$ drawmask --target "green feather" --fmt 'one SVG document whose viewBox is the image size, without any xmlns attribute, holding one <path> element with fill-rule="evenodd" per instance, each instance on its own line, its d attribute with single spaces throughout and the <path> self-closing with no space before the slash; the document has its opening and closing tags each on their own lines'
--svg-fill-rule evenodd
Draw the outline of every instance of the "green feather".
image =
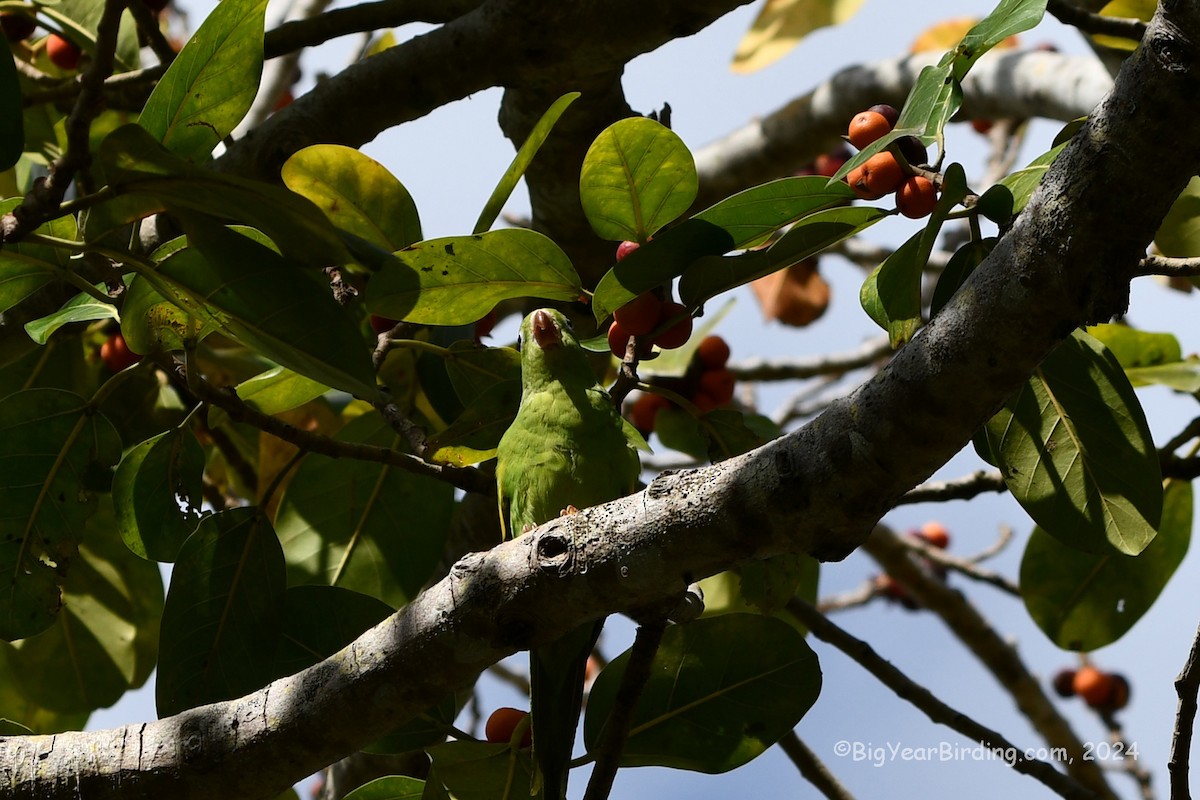
<svg viewBox="0 0 1200 800">
<path fill-rule="evenodd" d="M 549 308 L 531 313 L 522 323 L 522 399 L 515 419 L 498 444 L 496 474 L 501 520 L 507 538 L 515 537 L 555 517 L 571 506 L 580 510 L 631 494 L 641 468 L 635 444 L 626 433 L 626 425 L 606 391 L 597 383 L 586 351 L 581 348 L 564 316 Z M 585 665 L 604 622 L 585 626 L 531 653 L 531 703 L 535 755 L 544 780 L 545 797 L 554 800 L 564 797 L 571 753 L 580 712 Z"/>
</svg>

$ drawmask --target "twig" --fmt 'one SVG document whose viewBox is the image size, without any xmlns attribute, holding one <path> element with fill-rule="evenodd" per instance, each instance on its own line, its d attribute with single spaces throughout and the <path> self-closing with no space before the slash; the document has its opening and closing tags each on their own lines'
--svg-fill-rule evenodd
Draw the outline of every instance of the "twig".
<svg viewBox="0 0 1200 800">
<path fill-rule="evenodd" d="M 278 438 L 315 453 L 334 458 L 348 458 L 386 464 L 409 472 L 443 481 L 466 491 L 491 494 L 495 491 L 493 480 L 475 468 L 432 464 L 412 455 L 387 448 L 355 443 L 343 442 L 300 429 L 257 411 L 247 405 L 230 389 L 222 390 L 197 377 L 192 388 L 201 399 L 225 411 L 234 421 L 246 423 Z"/>
<path fill-rule="evenodd" d="M 492 674 L 499 680 L 510 685 L 524 696 L 528 696 L 531 688 L 528 674 L 515 671 L 506 666 L 503 662 L 498 662 L 487 669 Z"/>
<path fill-rule="evenodd" d="M 1200 691 L 1200 627 L 1198 629 L 1186 661 L 1174 683 L 1179 698 L 1168 766 L 1170 781 L 1170 800 L 1190 800 L 1189 777 L 1189 759 L 1195 718 L 1197 713 L 1197 696 Z"/>
<path fill-rule="evenodd" d="M 892 351 L 886 337 L 879 337 L 865 342 L 857 348 L 850 351 L 819 356 L 777 360 L 755 359 L 730 364 L 728 368 L 739 381 L 776 381 L 804 379 L 828 375 L 840 375 L 853 370 L 863 368 L 890 357 Z"/>
<path fill-rule="evenodd" d="M 810 748 L 792 730 L 787 732 L 778 744 L 804 777 L 825 797 L 831 800 L 853 800 L 853 796 Z"/>
<path fill-rule="evenodd" d="M 1004 759 L 1014 770 L 1035 778 L 1064 798 L 1092 799 L 1096 796 L 1072 777 L 1061 773 L 1048 763 L 1023 757 L 1023 751 L 1000 734 L 940 700 L 927 689 L 909 678 L 877 653 L 867 642 L 857 639 L 831 621 L 802 599 L 794 598 L 788 601 L 787 609 L 818 638 L 837 648 L 865 669 L 882 683 L 928 716 L 933 722 L 944 725 L 994 752 L 1006 754 Z"/>
<path fill-rule="evenodd" d="M 1200 435 L 1200 417 L 1197 417 L 1187 424 L 1182 431 L 1168 441 L 1160 450 L 1160 454 L 1171 455 L 1176 450 L 1193 439 Z"/>
<path fill-rule="evenodd" d="M 628 738 L 638 701 L 651 675 L 651 667 L 664 635 L 667 623 L 665 617 L 643 622 L 638 628 L 628 661 L 615 697 L 613 709 L 604 726 L 595 756 L 596 760 L 584 796 L 584 800 L 605 800 L 610 794 L 626 739 Z"/>
<path fill-rule="evenodd" d="M 307 47 L 318 45 L 341 36 L 400 26 L 415 22 L 444 23 L 465 14 L 481 4 L 478 0 L 384 0 L 380 2 L 361 3 L 327 12 L 310 18 L 287 22 L 266 33 L 264 44 L 266 58 L 271 59 Z"/>
<path fill-rule="evenodd" d="M 979 567 L 975 559 L 958 558 L 947 553 L 943 549 L 932 546 L 915 537 L 900 537 L 903 544 L 933 564 L 958 572 L 974 580 L 992 585 L 1015 597 L 1021 597 L 1020 589 L 1018 585 L 1001 574 Z"/>
<path fill-rule="evenodd" d="M 957 499 L 969 499 L 986 492 L 1005 492 L 1007 488 L 999 471 L 980 470 L 964 477 L 943 481 L 927 482 L 915 487 L 897 501 L 896 506 L 924 502 L 941 502 Z"/>
<path fill-rule="evenodd" d="M 1066 0 L 1049 0 L 1046 7 L 1048 11 L 1062 23 L 1076 28 L 1085 33 L 1107 35 L 1140 41 L 1146 32 L 1147 24 L 1137 19 L 1104 16 L 1089 12 L 1072 4 Z"/>
<path fill-rule="evenodd" d="M 819 601 L 816 607 L 819 612 L 823 614 L 859 607 L 866 605 L 879 596 L 875 582 L 868 579 L 855 589 L 835 595 Z"/>
<path fill-rule="evenodd" d="M 176 52 L 164 35 L 159 25 L 158 18 L 144 2 L 132 2 L 127 5 L 130 12 L 139 31 L 143 36 L 160 63 L 165 67 L 170 65 L 176 56 Z"/>
<path fill-rule="evenodd" d="M 1146 256 L 1139 262 L 1136 274 L 1141 276 L 1154 275 L 1159 275 L 1171 277 L 1189 277 L 1200 276 L 1200 258 L 1179 258 L 1160 256 Z"/>
<path fill-rule="evenodd" d="M 924 607 L 936 613 L 1011 695 L 1020 711 L 1051 747 L 1063 747 L 1068 755 L 1067 771 L 1097 795 L 1107 798 L 1115 798 L 1096 762 L 1087 760 L 1082 743 L 1025 665 L 1017 651 L 1002 637 L 961 593 L 929 575 L 912 557 L 910 551 L 896 535 L 882 526 L 877 527 L 862 547 Z"/>
</svg>

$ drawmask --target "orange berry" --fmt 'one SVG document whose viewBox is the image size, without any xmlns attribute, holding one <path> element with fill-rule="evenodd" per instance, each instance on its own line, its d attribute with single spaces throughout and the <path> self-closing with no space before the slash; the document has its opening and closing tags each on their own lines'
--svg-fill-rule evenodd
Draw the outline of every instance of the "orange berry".
<svg viewBox="0 0 1200 800">
<path fill-rule="evenodd" d="M 681 304 L 672 302 L 662 303 L 661 314 L 661 320 L 669 320 L 681 317 L 680 319 L 660 334 L 655 340 L 655 344 L 662 349 L 675 349 L 683 346 L 691 336 L 693 325 L 692 317 L 687 314 L 687 307 Z"/>
<path fill-rule="evenodd" d="M 948 545 L 950 541 L 950 536 L 949 531 L 940 523 L 935 521 L 931 521 L 924 524 L 919 532 L 919 536 L 932 546 L 941 549 L 945 549 Z"/>
<path fill-rule="evenodd" d="M 119 372 L 135 364 L 140 360 L 140 356 L 130 351 L 122 334 L 116 333 L 100 346 L 100 359 L 111 372 Z"/>
<path fill-rule="evenodd" d="M 485 739 L 491 743 L 509 743 L 518 725 L 528 716 L 528 712 L 509 707 L 502 707 L 495 710 L 489 717 L 485 725 Z M 519 747 L 529 747 L 532 742 L 532 734 L 531 727 L 527 725 Z"/>
<path fill-rule="evenodd" d="M 715 398 L 703 391 L 698 391 L 690 398 L 693 404 L 701 414 L 706 414 L 717 409 L 720 405 Z"/>
<path fill-rule="evenodd" d="M 905 588 L 889 575 L 883 574 L 875 577 L 873 582 L 876 593 L 881 595 L 890 600 L 898 602 L 907 609 L 914 610 L 920 606 L 909 594 Z"/>
<path fill-rule="evenodd" d="M 1113 673 L 1111 676 L 1113 684 L 1107 704 L 1107 710 L 1114 711 L 1122 709 L 1128 704 L 1130 696 L 1130 687 L 1127 679 L 1122 675 Z"/>
<path fill-rule="evenodd" d="M 703 393 L 708 395 L 716 402 L 718 407 L 726 405 L 732 401 L 737 378 L 727 369 L 721 368 L 702 372 L 699 381 L 699 390 Z"/>
<path fill-rule="evenodd" d="M 670 401 L 658 394 L 648 392 L 640 395 L 630 407 L 629 417 L 635 428 L 645 436 L 653 431 L 658 412 L 670 405 Z"/>
<path fill-rule="evenodd" d="M 589 655 L 585 667 L 585 684 L 591 683 L 595 680 L 602 668 L 600 661 L 593 655 Z"/>
<path fill-rule="evenodd" d="M 295 99 L 293 92 L 289 89 L 285 89 L 277 100 L 272 112 L 278 112 L 290 105 Z"/>
<path fill-rule="evenodd" d="M 661 318 L 663 303 L 653 292 L 647 292 L 636 297 L 614 312 L 614 320 L 628 333 L 635 336 L 640 336 L 650 333 L 659 323 Z"/>
<path fill-rule="evenodd" d="M 891 153 L 884 151 L 873 156 L 848 174 L 847 178 L 851 187 L 860 198 L 868 200 L 876 200 L 896 190 L 904 180 L 904 173 L 899 163 Z"/>
<path fill-rule="evenodd" d="M 616 261 L 620 261 L 640 247 L 639 243 L 635 241 L 623 241 L 618 246 L 616 250 Z"/>
<path fill-rule="evenodd" d="M 1091 707 L 1100 707 L 1105 705 L 1112 691 L 1113 680 L 1111 675 L 1100 670 L 1090 665 L 1085 665 L 1077 670 L 1072 685 L 1075 693 L 1083 698 Z"/>
<path fill-rule="evenodd" d="M 892 125 L 883 114 L 876 111 L 865 111 L 853 116 L 848 128 L 848 138 L 851 144 L 860 150 L 866 147 L 891 131 Z"/>
<path fill-rule="evenodd" d="M 722 337 L 715 335 L 708 335 L 699 343 L 696 353 L 697 357 L 702 365 L 709 369 L 719 369 L 724 367 L 728 361 L 731 353 L 730 347 Z"/>
<path fill-rule="evenodd" d="M 812 171 L 821 176 L 832 177 L 848 161 L 851 156 L 850 150 L 843 145 L 818 156 L 813 163 Z"/>
<path fill-rule="evenodd" d="M 898 189 L 896 197 L 897 209 L 905 216 L 911 219 L 919 219 L 929 215 L 937 205 L 937 192 L 932 182 L 921 176 L 912 176 L 905 180 Z"/>
<path fill-rule="evenodd" d="M 67 71 L 74 70 L 78 65 L 81 55 L 81 49 L 74 43 L 56 34 L 52 34 L 47 38 L 46 47 L 47 55 L 53 64 L 63 70 Z"/>
</svg>

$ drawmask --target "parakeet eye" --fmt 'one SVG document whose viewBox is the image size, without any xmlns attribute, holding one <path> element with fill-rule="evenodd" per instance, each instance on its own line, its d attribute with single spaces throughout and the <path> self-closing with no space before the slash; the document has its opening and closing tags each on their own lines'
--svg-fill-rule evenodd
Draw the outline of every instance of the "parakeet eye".
<svg viewBox="0 0 1200 800">
<path fill-rule="evenodd" d="M 569 331 L 573 333 L 574 331 L 573 325 L 572 321 L 568 318 L 564 316 L 563 318 L 563 322 L 565 326 Z"/>
</svg>

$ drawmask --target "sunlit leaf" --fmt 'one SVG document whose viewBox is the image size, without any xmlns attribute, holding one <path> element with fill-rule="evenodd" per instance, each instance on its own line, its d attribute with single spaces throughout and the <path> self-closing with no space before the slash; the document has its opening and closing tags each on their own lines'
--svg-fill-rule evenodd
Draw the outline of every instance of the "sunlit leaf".
<svg viewBox="0 0 1200 800">
<path fill-rule="evenodd" d="M 749 73 L 770 65 L 786 54 L 810 33 L 824 27 L 842 24 L 855 15 L 864 0 L 767 0 L 749 30 L 739 43 L 732 65 L 734 72 Z"/>
<path fill-rule="evenodd" d="M 139 124 L 171 151 L 190 161 L 206 160 L 218 143 L 233 130 L 249 110 L 257 93 L 263 65 L 263 35 L 267 0 L 222 0 L 206 18 L 157 83 L 139 118 Z"/>
<path fill-rule="evenodd" d="M 598 236 L 615 241 L 630 240 L 644 243 L 662 227 L 687 212 L 698 192 L 698 178 L 693 157 L 679 136 L 655 120 L 641 117 L 623 119 L 605 129 L 594 141 L 585 156 L 580 178 L 580 200 L 586 217 Z"/>
<path fill-rule="evenodd" d="M 199 521 L 205 453 L 190 430 L 177 428 L 140 443 L 125 453 L 113 477 L 112 494 L 116 512 L 116 524 L 125 543 L 132 552 L 143 558 L 165 562 L 173 562 L 184 541 L 195 529 Z"/>
<path fill-rule="evenodd" d="M 576 300 L 582 293 L 580 279 L 566 254 L 545 235 L 526 229 L 501 229 L 483 234 L 428 240 L 410 246 L 396 253 L 396 263 L 388 265 L 373 277 L 364 293 L 366 304 L 372 312 L 391 319 L 443 326 L 468 324 L 480 319 L 504 299 L 530 297 L 567 301 Z"/>
<path fill-rule="evenodd" d="M 996 457 L 1008 489 L 1039 526 L 1065 544 L 1087 552 L 1103 553 L 1113 549 L 1134 556 L 1153 540 L 1162 510 L 1162 489 L 1158 458 L 1142 409 L 1125 374 L 1111 353 L 1096 339 L 1078 330 L 1049 354 L 1025 385 L 986 426 L 989 450 Z"/>
</svg>

